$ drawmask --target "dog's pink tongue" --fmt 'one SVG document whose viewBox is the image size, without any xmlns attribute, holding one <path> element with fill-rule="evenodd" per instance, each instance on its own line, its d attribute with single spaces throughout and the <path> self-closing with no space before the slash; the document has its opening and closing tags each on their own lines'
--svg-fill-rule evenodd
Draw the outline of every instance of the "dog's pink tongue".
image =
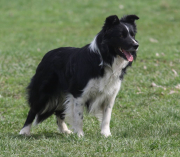
<svg viewBox="0 0 180 157">
<path fill-rule="evenodd" d="M 132 62 L 133 61 L 133 57 L 130 52 L 123 50 L 122 51 L 125 55 L 128 61 Z"/>
</svg>

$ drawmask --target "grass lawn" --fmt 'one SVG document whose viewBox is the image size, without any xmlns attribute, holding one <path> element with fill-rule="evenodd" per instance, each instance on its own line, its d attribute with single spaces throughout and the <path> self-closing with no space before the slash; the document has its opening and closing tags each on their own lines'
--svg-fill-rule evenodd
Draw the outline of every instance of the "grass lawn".
<svg viewBox="0 0 180 157">
<path fill-rule="evenodd" d="M 180 52 L 180 6 L 178 0 L 135 0 L 137 1 L 117 0 L 106 1 L 100 0 L 53 0 L 31 0 L 27 1 L 19 0 L 1 0 L 0 3 L 0 113 L 0 157 L 33 156 L 45 156 L 49 157 L 56 156 L 125 156 L 129 157 L 134 156 L 175 156 L 180 157 Z M 91 42 L 94 37 L 100 30 L 106 17 L 115 14 L 120 17 L 127 14 L 137 14 L 141 19 L 137 21 L 138 33 L 136 37 L 140 44 L 137 60 L 128 71 L 125 77 L 120 91 L 116 100 L 112 115 L 111 126 L 112 137 L 105 138 L 101 135 L 98 121 L 93 117 L 86 115 L 84 119 L 84 130 L 85 136 L 79 139 L 76 135 L 65 135 L 58 133 L 54 115 L 38 126 L 32 128 L 32 135 L 29 137 L 20 136 L 19 132 L 22 127 L 27 115 L 28 107 L 25 98 L 25 89 L 34 73 L 37 66 L 46 52 L 57 47 L 68 46 L 80 47 Z"/>
</svg>

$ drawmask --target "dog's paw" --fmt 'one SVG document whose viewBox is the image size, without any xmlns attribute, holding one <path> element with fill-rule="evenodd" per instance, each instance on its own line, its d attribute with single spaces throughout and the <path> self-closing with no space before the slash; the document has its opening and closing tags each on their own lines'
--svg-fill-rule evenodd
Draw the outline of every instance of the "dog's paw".
<svg viewBox="0 0 180 157">
<path fill-rule="evenodd" d="M 28 126 L 23 127 L 19 133 L 21 135 L 31 136 L 30 135 L 30 133 L 31 125 L 26 125 Z"/>
<path fill-rule="evenodd" d="M 78 137 L 83 137 L 84 136 L 84 132 L 82 130 L 81 132 L 77 132 Z"/>
<path fill-rule="evenodd" d="M 61 133 L 70 134 L 74 133 L 70 130 L 63 130 L 65 131 L 61 131 Z"/>
<path fill-rule="evenodd" d="M 106 137 L 112 136 L 110 131 L 105 130 L 100 132 L 102 133 L 101 134 Z"/>
<path fill-rule="evenodd" d="M 21 135 L 30 136 L 30 131 L 27 130 L 23 128 L 19 133 Z"/>
<path fill-rule="evenodd" d="M 82 129 L 81 128 L 77 128 L 73 127 L 72 129 L 74 130 L 74 133 L 76 133 L 78 137 L 83 137 L 84 135 L 84 133 Z"/>
</svg>

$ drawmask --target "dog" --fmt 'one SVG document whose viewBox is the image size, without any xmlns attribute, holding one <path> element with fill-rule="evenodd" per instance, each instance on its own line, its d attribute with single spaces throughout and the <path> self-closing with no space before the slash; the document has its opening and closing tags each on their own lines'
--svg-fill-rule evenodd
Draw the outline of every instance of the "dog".
<svg viewBox="0 0 180 157">
<path fill-rule="evenodd" d="M 35 73 L 30 82 L 27 88 L 27 99 L 30 109 L 24 125 L 19 134 L 30 135 L 31 124 L 35 118 L 35 123 L 37 124 L 45 120 L 53 114 L 55 114 L 58 127 L 60 132 L 69 134 L 72 133 L 68 128 L 65 122 L 68 122 L 72 127 L 73 132 L 77 134 L 79 137 L 85 135 L 82 128 L 83 124 L 83 112 L 85 107 L 89 113 L 90 113 L 97 117 L 100 122 L 101 134 L 107 137 L 111 135 L 110 128 L 110 124 L 111 114 L 115 99 L 119 91 L 123 77 L 126 72 L 127 67 L 131 66 L 133 61 L 136 59 L 136 53 L 139 46 L 138 42 L 135 38 L 137 31 L 135 20 L 139 20 L 139 17 L 135 15 L 128 15 L 124 16 L 120 19 L 115 15 L 107 17 L 101 30 L 95 37 L 91 43 L 81 48 L 69 47 L 63 47 L 52 50 L 45 54 L 38 66 Z"/>
</svg>

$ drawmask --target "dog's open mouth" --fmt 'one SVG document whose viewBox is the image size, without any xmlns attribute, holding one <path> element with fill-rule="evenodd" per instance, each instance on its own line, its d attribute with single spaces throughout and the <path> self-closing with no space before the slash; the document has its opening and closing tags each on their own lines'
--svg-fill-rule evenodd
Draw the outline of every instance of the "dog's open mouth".
<svg viewBox="0 0 180 157">
<path fill-rule="evenodd" d="M 133 60 L 133 56 L 130 52 L 120 48 L 118 49 L 125 55 L 127 60 L 130 62 L 134 61 Z"/>
</svg>

